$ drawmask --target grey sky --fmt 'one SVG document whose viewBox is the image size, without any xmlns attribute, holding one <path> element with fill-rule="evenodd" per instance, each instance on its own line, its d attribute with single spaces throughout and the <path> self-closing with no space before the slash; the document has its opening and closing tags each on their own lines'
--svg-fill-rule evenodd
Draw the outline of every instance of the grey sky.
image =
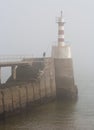
<svg viewBox="0 0 94 130">
<path fill-rule="evenodd" d="M 0 55 L 7 54 L 11 54 L 9 55 L 16 54 L 24 54 L 38 56 L 42 56 L 43 51 L 47 51 L 47 53 L 50 53 L 51 47 L 54 44 L 56 44 L 57 38 L 57 30 L 56 17 L 60 15 L 60 11 L 63 10 L 66 23 L 65 28 L 65 41 L 68 41 L 69 44 L 71 44 L 72 50 L 72 54 L 75 68 L 78 74 L 79 75 L 83 73 L 90 74 L 91 72 L 94 73 L 94 63 L 93 59 L 94 53 L 94 14 L 93 16 L 94 8 L 94 1 L 92 0 L 0 0 Z"/>
</svg>

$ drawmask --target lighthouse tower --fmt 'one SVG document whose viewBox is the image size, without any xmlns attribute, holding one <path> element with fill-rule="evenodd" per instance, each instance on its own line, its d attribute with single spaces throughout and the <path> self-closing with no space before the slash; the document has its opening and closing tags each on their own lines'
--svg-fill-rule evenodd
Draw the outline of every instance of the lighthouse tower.
<svg viewBox="0 0 94 130">
<path fill-rule="evenodd" d="M 69 98 L 67 99 L 76 99 L 77 95 L 77 87 L 75 86 L 74 79 L 73 68 L 73 64 L 72 60 L 71 53 L 70 45 L 66 45 L 64 41 L 64 21 L 62 11 L 61 12 L 60 18 L 59 16 L 57 20 L 58 28 L 58 44 L 54 46 L 52 46 L 52 57 L 54 60 L 55 72 L 56 86 L 56 90 L 57 98 L 65 99 Z"/>
<path fill-rule="evenodd" d="M 60 17 L 57 18 L 58 30 L 58 44 L 57 45 L 52 47 L 52 57 L 55 58 L 60 58 L 58 59 L 67 58 L 71 58 L 71 53 L 70 46 L 65 44 L 64 39 L 64 24 L 65 24 L 62 11 L 61 10 L 61 14 Z"/>
<path fill-rule="evenodd" d="M 64 40 L 64 20 L 62 15 L 63 15 L 61 10 L 61 15 L 58 19 L 57 21 L 58 25 L 58 46 L 61 47 L 59 46 L 64 46 L 65 45 Z"/>
</svg>

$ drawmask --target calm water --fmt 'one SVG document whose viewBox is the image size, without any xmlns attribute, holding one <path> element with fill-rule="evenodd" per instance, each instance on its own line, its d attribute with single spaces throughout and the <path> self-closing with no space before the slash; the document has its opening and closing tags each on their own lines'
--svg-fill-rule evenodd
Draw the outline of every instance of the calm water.
<svg viewBox="0 0 94 130">
<path fill-rule="evenodd" d="M 94 81 L 80 81 L 78 85 L 79 93 L 79 98 L 77 102 L 75 103 L 57 102 L 57 101 L 46 104 L 32 110 L 32 112 L 24 113 L 24 115 L 17 115 L 16 117 L 12 117 L 5 122 L 6 123 L 1 122 L 0 125 L 0 130 L 94 130 Z"/>
</svg>

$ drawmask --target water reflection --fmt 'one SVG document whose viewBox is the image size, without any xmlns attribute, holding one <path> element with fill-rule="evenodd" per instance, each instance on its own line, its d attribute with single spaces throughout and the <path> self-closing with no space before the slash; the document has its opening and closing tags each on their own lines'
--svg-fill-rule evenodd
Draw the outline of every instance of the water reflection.
<svg viewBox="0 0 94 130">
<path fill-rule="evenodd" d="M 3 129 L 1 130 L 14 130 L 12 129 L 19 130 L 17 129 L 21 130 L 21 129 L 25 130 L 32 129 L 32 130 L 39 129 L 39 130 L 46 129 L 51 129 L 63 127 L 64 128 L 65 128 L 67 123 L 67 128 L 71 128 L 69 127 L 73 126 L 74 119 L 75 103 L 72 102 L 72 103 L 57 101 L 53 101 L 55 102 L 52 102 L 48 104 L 40 106 L 39 107 L 32 110 L 33 111 L 25 112 L 25 113 L 20 115 L 13 118 L 13 117 L 8 120 L 7 120 L 3 123 L 1 128 Z"/>
</svg>

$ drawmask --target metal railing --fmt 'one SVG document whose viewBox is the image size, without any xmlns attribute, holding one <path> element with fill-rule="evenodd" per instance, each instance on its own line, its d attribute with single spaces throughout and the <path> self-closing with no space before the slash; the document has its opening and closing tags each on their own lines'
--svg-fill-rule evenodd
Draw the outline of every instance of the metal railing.
<svg viewBox="0 0 94 130">
<path fill-rule="evenodd" d="M 24 59 L 29 59 L 33 57 L 30 55 L 0 55 L 0 60 L 1 64 L 3 62 L 11 62 L 22 61 Z"/>
</svg>

